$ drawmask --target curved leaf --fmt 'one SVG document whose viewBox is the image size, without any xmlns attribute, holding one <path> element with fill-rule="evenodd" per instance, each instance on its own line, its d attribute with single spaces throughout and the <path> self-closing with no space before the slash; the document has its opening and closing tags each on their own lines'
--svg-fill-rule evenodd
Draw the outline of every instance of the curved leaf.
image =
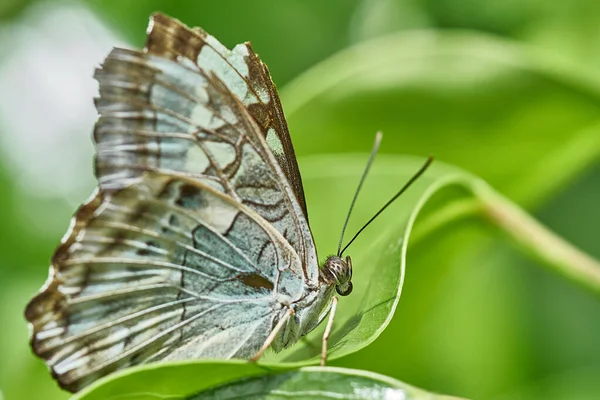
<svg viewBox="0 0 600 400">
<path fill-rule="evenodd" d="M 404 277 L 408 241 L 414 222 L 422 207 L 432 195 L 442 188 L 468 179 L 469 175 L 445 164 L 434 162 L 433 166 L 371 226 L 362 235 L 345 253 L 352 256 L 354 289 L 352 295 L 340 299 L 337 309 L 333 331 L 328 349 L 328 358 L 332 360 L 357 351 L 374 341 L 390 322 L 399 301 Z M 302 165 L 312 227 L 321 260 L 327 254 L 335 253 L 342 224 L 367 157 L 351 156 L 319 157 L 303 160 Z M 401 187 L 407 182 L 424 163 L 424 159 L 408 157 L 382 157 L 376 161 L 366 182 L 349 225 L 347 240 L 367 220 Z M 306 340 L 279 354 L 269 354 L 264 360 L 268 362 L 319 362 L 324 324 L 310 334 Z M 311 202 L 314 198 L 327 194 L 327 201 Z"/>
<path fill-rule="evenodd" d="M 454 397 L 436 395 L 408 385 L 396 380 L 380 375 L 363 371 L 338 368 L 316 367 L 307 367 L 295 371 L 273 375 L 266 375 L 224 384 L 220 386 L 206 390 L 189 397 L 190 400 L 229 399 L 234 399 L 242 397 L 246 399 L 263 399 L 308 398 L 317 400 L 338 399 L 362 399 L 366 400 L 387 399 L 427 399 L 434 400 L 449 399 Z"/>
<path fill-rule="evenodd" d="M 428 399 L 433 400 L 458 399 L 454 397 L 433 394 L 382 375 L 358 370 L 328 367 L 308 367 L 282 373 L 262 369 L 255 365 L 241 362 L 206 362 L 172 364 L 157 369 L 150 366 L 119 374 L 121 379 L 114 379 L 101 386 L 95 385 L 72 398 L 72 400 L 155 400 L 169 398 L 185 398 L 191 400 L 220 399 L 279 399 L 286 398 L 335 399 L 363 399 L 367 400 L 384 399 Z"/>
</svg>

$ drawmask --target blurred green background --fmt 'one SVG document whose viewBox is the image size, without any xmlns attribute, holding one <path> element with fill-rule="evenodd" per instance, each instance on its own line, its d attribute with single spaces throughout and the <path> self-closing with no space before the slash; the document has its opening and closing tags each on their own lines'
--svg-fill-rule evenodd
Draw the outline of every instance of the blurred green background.
<svg viewBox="0 0 600 400">
<path fill-rule="evenodd" d="M 37 1 L 3 0 L 0 4 L 0 332 L 0 399 L 61 399 L 69 396 L 58 390 L 42 363 L 30 354 L 22 308 L 46 278 L 49 259 L 77 205 L 85 199 L 94 186 L 90 133 L 96 115 L 91 101 L 96 89 L 91 73 L 113 45 L 141 47 L 149 13 L 159 9 L 189 24 L 202 26 L 228 46 L 250 39 L 279 86 L 302 170 L 303 156 L 340 152 L 366 152 L 377 129 L 385 131 L 382 153 L 431 155 L 476 173 L 569 241 L 599 259 L 600 253 L 600 1 L 588 0 L 563 2 L 502 0 L 335 0 L 186 2 L 182 1 Z M 503 399 L 543 398 L 560 399 L 600 399 L 600 298 L 545 269 L 514 248 L 502 232 L 474 217 L 450 224 L 410 249 L 403 296 L 392 324 L 372 346 L 333 364 L 383 373 L 428 390 L 474 398 Z M 311 195 L 307 203 L 326 202 L 327 195 Z M 376 208 L 365 192 L 360 207 Z M 336 242 L 323 237 L 324 230 L 315 231 L 316 241 Z"/>
</svg>

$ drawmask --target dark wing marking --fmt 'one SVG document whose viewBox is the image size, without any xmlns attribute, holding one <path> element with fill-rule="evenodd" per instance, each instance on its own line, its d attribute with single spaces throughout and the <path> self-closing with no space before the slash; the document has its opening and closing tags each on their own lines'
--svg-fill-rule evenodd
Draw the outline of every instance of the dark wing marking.
<svg viewBox="0 0 600 400">
<path fill-rule="evenodd" d="M 148 53 L 175 60 L 186 58 L 197 64 L 208 73 L 215 73 L 222 81 L 227 82 L 234 78 L 249 89 L 244 96 L 232 89 L 257 123 L 293 191 L 306 219 L 308 218 L 302 182 L 293 146 L 277 90 L 267 67 L 253 50 L 249 42 L 236 46 L 233 50 L 229 50 L 213 37 L 200 28 L 190 29 L 179 21 L 159 13 L 152 15 L 145 49 Z M 233 77 L 234 72 L 238 77 Z"/>
</svg>

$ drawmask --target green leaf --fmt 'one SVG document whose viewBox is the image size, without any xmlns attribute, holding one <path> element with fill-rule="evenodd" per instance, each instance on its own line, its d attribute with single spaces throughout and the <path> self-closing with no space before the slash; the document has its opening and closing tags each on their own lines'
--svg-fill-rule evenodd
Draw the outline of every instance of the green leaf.
<svg viewBox="0 0 600 400">
<path fill-rule="evenodd" d="M 600 152 L 600 81 L 595 71 L 588 71 L 555 54 L 549 54 L 508 40 L 473 32 L 424 30 L 399 33 L 350 47 L 310 69 L 283 89 L 282 96 L 297 154 L 313 154 L 367 150 L 376 131 L 384 131 L 381 152 L 432 155 L 440 159 L 476 174 L 510 197 L 528 206 L 537 204 L 566 184 L 570 179 L 595 163 Z"/>
<path fill-rule="evenodd" d="M 296 371 L 273 375 L 267 375 L 225 384 L 215 388 L 203 391 L 189 398 L 190 400 L 227 399 L 234 399 L 242 397 L 246 399 L 272 399 L 299 398 L 322 399 L 363 399 L 368 400 L 397 398 L 402 399 L 451 399 L 447 396 L 439 396 L 405 384 L 396 380 L 380 375 L 363 371 L 328 367 L 307 367 Z"/>
<path fill-rule="evenodd" d="M 433 194 L 445 187 L 466 179 L 470 176 L 448 165 L 434 162 L 433 166 L 377 220 L 373 223 L 345 253 L 352 256 L 354 289 L 351 295 L 340 299 L 338 306 L 328 352 L 330 360 L 358 351 L 374 341 L 390 322 L 400 298 L 405 271 L 407 246 L 414 222 L 422 207 Z M 325 255 L 335 253 L 342 225 L 359 178 L 365 165 L 367 156 L 342 156 L 318 157 L 301 160 L 306 194 L 308 199 L 309 217 L 321 260 Z M 401 187 L 409 180 L 424 163 L 425 159 L 406 157 L 380 157 L 376 161 L 366 182 L 351 219 L 346 240 L 365 222 Z M 278 354 L 270 354 L 265 357 L 266 362 L 298 362 L 303 364 L 309 359 L 313 364 L 320 360 L 321 340 L 325 323 L 303 341 L 289 349 Z M 326 201 L 310 201 L 326 196 Z"/>
<path fill-rule="evenodd" d="M 184 398 L 192 400 L 211 399 L 270 399 L 293 398 L 328 399 L 423 399 L 440 400 L 457 398 L 430 393 L 385 376 L 364 371 L 329 367 L 307 367 L 292 371 L 282 372 L 271 371 L 245 362 L 206 361 L 202 362 L 173 364 L 158 368 L 151 366 L 136 369 L 131 372 L 121 373 L 121 379 L 109 381 L 102 385 L 95 385 L 77 395 L 73 396 L 72 400 L 150 400 Z"/>
<path fill-rule="evenodd" d="M 203 361 L 183 362 L 167 364 L 151 364 L 122 371 L 100 380 L 72 397 L 72 400 L 129 399 L 133 400 L 175 398 L 192 394 L 205 389 L 230 381 L 255 376 L 264 375 L 267 371 L 257 365 L 242 361 L 231 361 Z"/>
<path fill-rule="evenodd" d="M 550 267 L 585 286 L 600 293 L 600 264 L 550 232 L 476 176 L 438 161 L 384 214 L 369 227 L 347 253 L 352 255 L 354 291 L 351 295 L 340 300 L 328 354 L 331 361 L 362 349 L 374 341 L 390 323 L 400 299 L 406 265 L 408 244 L 417 215 L 423 222 L 416 239 L 420 241 L 434 234 L 437 229 L 473 214 L 489 220 L 509 234 L 522 248 Z M 333 253 L 341 224 L 354 189 L 352 182 L 358 180 L 364 164 L 360 157 L 352 156 L 314 157 L 302 165 L 308 198 L 333 192 L 329 202 L 320 202 L 313 206 L 309 200 L 309 214 L 320 255 Z M 424 161 L 407 157 L 381 157 L 373 168 L 364 189 L 364 197 L 368 193 L 368 201 L 360 201 L 353 216 L 353 226 L 358 226 L 376 212 L 381 205 L 418 170 Z M 268 362 L 303 362 L 308 359 L 317 362 L 320 356 L 322 334 L 325 323 L 321 328 L 310 334 L 307 339 L 287 351 L 265 357 Z M 426 208 L 425 215 L 419 216 L 424 206 L 432 197 L 434 202 Z"/>
</svg>

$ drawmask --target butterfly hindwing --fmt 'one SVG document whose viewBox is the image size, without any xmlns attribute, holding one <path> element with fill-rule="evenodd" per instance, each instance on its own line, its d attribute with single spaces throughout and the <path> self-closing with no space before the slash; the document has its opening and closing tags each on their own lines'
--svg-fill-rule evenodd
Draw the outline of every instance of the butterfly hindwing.
<svg viewBox="0 0 600 400">
<path fill-rule="evenodd" d="M 100 376 L 126 366 L 162 359 L 170 359 L 251 357 L 260 345 L 255 339 L 267 336 L 279 311 L 272 292 L 281 279 L 302 282 L 302 271 L 298 257 L 282 237 L 255 213 L 215 190 L 184 179 L 173 179 L 150 173 L 137 183 L 104 198 L 99 194 L 79 212 L 74 227 L 54 257 L 54 275 L 49 287 L 28 306 L 27 315 L 37 333 L 33 346 L 36 353 L 47 360 L 65 388 L 76 390 Z M 285 289 L 289 300 L 298 299 L 303 287 L 298 284 Z M 228 227 L 243 224 L 243 230 Z M 266 263 L 275 267 L 270 269 L 261 268 Z"/>
</svg>

